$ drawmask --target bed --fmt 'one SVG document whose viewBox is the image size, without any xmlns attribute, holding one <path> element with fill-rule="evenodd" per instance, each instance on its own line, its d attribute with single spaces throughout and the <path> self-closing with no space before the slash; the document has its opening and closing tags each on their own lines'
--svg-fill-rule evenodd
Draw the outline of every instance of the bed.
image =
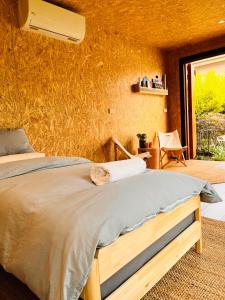
<svg viewBox="0 0 225 300">
<path fill-rule="evenodd" d="M 78 292 L 75 294 L 68 290 L 65 294 L 60 291 L 49 292 L 44 295 L 45 283 L 44 278 L 38 278 L 41 284 L 37 288 L 23 269 L 19 271 L 19 268 L 25 268 L 22 261 L 18 260 L 13 265 L 3 263 L 3 267 L 22 281 L 36 294 L 42 299 L 77 299 L 77 296 L 84 300 L 116 300 L 121 299 L 126 300 L 141 299 L 184 254 L 193 246 L 195 246 L 195 251 L 200 254 L 202 250 L 201 219 L 200 206 L 200 194 L 204 189 L 208 189 L 205 195 L 208 197 L 211 192 L 214 198 L 218 197 L 216 196 L 211 188 L 207 187 L 207 183 L 184 175 L 179 175 L 181 182 L 187 180 L 185 186 L 193 184 L 194 194 L 183 199 L 167 209 L 161 209 L 161 212 L 154 215 L 149 216 L 134 226 L 128 226 L 126 232 L 119 236 L 117 232 L 109 239 L 95 245 L 94 255 L 91 259 L 91 265 L 88 270 L 88 274 L 82 282 L 85 282 L 85 286 L 79 286 Z M 24 176 L 29 179 L 28 183 L 36 177 L 43 179 L 42 184 L 48 181 L 49 177 L 43 178 L 47 172 L 55 184 L 55 173 L 45 165 L 40 175 L 40 166 L 39 164 L 36 171 L 32 170 L 29 174 L 25 172 L 16 175 L 12 178 L 13 185 L 9 176 L 2 180 L 5 184 L 11 183 L 9 191 L 15 184 L 20 185 Z M 80 168 L 79 173 L 84 164 L 86 170 L 78 184 L 86 184 L 88 167 L 90 162 L 84 162 L 82 160 L 76 168 Z M 68 163 L 62 166 L 54 162 L 54 171 L 63 175 L 70 165 Z M 37 158 L 32 158 L 27 166 L 33 162 L 37 162 L 43 166 L 43 154 L 35 154 Z M 109 184 L 108 190 L 103 193 L 104 197 L 114 191 L 115 185 L 112 190 Z M 43 271 L 40 265 L 40 271 L 37 266 L 34 274 L 38 277 L 39 272 Z M 82 248 L 83 239 L 76 250 Z M 65 286 L 71 285 L 67 277 Z M 34 207 L 28 208 L 32 210 L 29 214 L 34 214 Z M 113 231 L 113 225 L 110 223 L 108 228 Z M 90 188 L 86 192 L 92 190 L 91 182 L 88 182 Z M 116 185 L 121 193 L 121 184 Z M 75 174 L 75 166 L 70 176 Z M 67 262 L 72 258 L 66 255 Z M 55 262 L 59 262 L 55 260 L 53 269 L 56 270 Z M 126 181 L 127 186 L 130 185 L 130 181 Z M 56 231 L 64 231 L 65 227 L 59 230 Z M 156 175 L 161 171 L 154 171 Z M 40 241 L 34 245 L 39 246 Z M 36 266 L 41 263 L 39 259 Z M 163 175 L 169 172 L 163 171 Z M 16 213 L 20 209 L 18 205 Z M 83 251 L 79 254 L 83 257 Z M 72 282 L 74 277 L 69 278 Z M 2 263 L 0 254 L 0 265 Z M 0 165 L 1 166 L 6 166 L 10 164 Z M 17 159 L 21 159 L 20 155 Z M 113 222 L 118 221 L 113 219 Z M 13 160 L 16 161 L 14 156 Z"/>
</svg>

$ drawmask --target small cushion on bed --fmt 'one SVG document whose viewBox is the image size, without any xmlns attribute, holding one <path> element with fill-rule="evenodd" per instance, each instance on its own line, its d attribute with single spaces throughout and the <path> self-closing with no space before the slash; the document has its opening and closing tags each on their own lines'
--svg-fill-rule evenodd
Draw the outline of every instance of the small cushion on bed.
<svg viewBox="0 0 225 300">
<path fill-rule="evenodd" d="M 25 133 L 24 129 L 20 128 L 21 129 L 0 129 L 0 156 L 2 156 L 14 154 L 29 153 L 34 152 L 34 150 L 30 144 L 28 139 Z"/>
</svg>

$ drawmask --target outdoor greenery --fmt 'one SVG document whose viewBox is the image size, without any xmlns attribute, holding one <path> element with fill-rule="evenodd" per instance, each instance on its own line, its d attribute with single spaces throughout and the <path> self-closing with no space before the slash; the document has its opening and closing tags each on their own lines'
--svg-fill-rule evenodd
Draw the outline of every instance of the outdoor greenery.
<svg viewBox="0 0 225 300">
<path fill-rule="evenodd" d="M 225 70 L 223 74 L 218 74 L 213 71 L 209 71 L 208 73 L 204 74 L 197 72 L 196 73 L 194 84 L 193 98 L 195 103 L 197 117 L 201 117 L 208 113 L 225 113 Z"/>
<path fill-rule="evenodd" d="M 193 96 L 194 104 L 196 113 L 197 127 L 197 158 L 202 159 L 225 160 L 225 74 L 218 74 L 213 71 L 209 71 L 208 73 L 204 74 L 197 72 L 195 78 Z"/>
<path fill-rule="evenodd" d="M 201 116 L 202 117 L 197 117 L 197 149 L 198 159 L 206 159 L 221 160 L 225 160 L 225 114 L 220 113 L 216 113 L 210 112 L 212 113 L 207 113 Z"/>
</svg>

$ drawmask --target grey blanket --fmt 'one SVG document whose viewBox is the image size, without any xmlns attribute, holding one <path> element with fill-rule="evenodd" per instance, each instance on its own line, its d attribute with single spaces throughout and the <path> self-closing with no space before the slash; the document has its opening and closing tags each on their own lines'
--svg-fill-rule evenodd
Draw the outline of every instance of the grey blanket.
<svg viewBox="0 0 225 300">
<path fill-rule="evenodd" d="M 92 163 L 88 160 L 77 158 L 39 158 L 23 161 L 14 162 L 0 165 L 0 263 L 3 267 L 29 286 L 32 291 L 41 299 L 60 300 L 74 300 L 78 299 L 88 277 L 96 248 L 110 244 L 121 234 L 132 230 L 160 212 L 167 211 L 197 194 L 201 194 L 202 201 L 213 202 L 221 200 L 214 190 L 207 182 L 188 176 L 165 171 L 149 170 L 142 174 L 103 186 L 97 187 L 90 181 L 89 174 Z"/>
</svg>

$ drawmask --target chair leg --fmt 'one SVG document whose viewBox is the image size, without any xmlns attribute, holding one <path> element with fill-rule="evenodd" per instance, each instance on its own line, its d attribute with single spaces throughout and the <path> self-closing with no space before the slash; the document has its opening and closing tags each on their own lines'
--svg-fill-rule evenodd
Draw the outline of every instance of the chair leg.
<svg viewBox="0 0 225 300">
<path fill-rule="evenodd" d="M 171 160 L 168 156 L 168 160 L 164 165 L 163 162 L 163 158 L 168 154 L 169 156 L 170 153 L 168 152 L 164 152 L 164 154 L 162 158 L 162 162 L 161 166 L 162 170 L 164 168 L 173 161 L 174 160 Z M 175 154 L 171 151 L 172 156 L 173 155 Z"/>
<path fill-rule="evenodd" d="M 185 159 L 183 151 L 178 153 L 176 154 L 178 155 L 175 155 L 177 163 L 180 163 L 183 164 L 186 168 L 187 166 L 185 162 Z"/>
<path fill-rule="evenodd" d="M 170 162 L 171 164 L 171 160 L 167 161 L 163 166 L 162 164 L 161 169 L 165 168 L 165 166 L 167 166 Z"/>
<path fill-rule="evenodd" d="M 162 154 L 160 149 L 160 167 L 162 170 L 165 166 L 166 164 L 167 166 L 168 162 L 167 163 L 163 165 L 163 158 L 165 157 L 166 153 L 165 151 L 163 155 Z"/>
<path fill-rule="evenodd" d="M 178 150 L 175 152 L 172 150 L 169 151 L 171 152 L 167 152 L 163 150 L 160 150 L 160 168 L 162 169 L 166 167 L 164 166 L 167 166 L 170 162 L 175 161 L 176 161 L 177 164 L 180 163 L 186 167 L 187 167 L 186 160 L 185 161 L 184 151 L 182 150 L 183 151 Z M 163 162 L 163 158 L 164 158 L 166 154 L 171 154 L 171 155 L 173 159 L 170 159 L 168 156 L 168 160 L 164 165 Z M 161 151 L 162 151 L 164 152 L 163 156 Z"/>
<path fill-rule="evenodd" d="M 186 167 L 187 167 L 184 155 L 184 152 L 182 152 L 181 157 L 182 155 L 181 163 Z"/>
<path fill-rule="evenodd" d="M 161 153 L 162 150 L 160 148 L 159 155 L 160 168 L 162 168 L 162 151 Z"/>
<path fill-rule="evenodd" d="M 186 162 L 184 155 L 184 152 L 182 152 L 183 163 L 185 167 L 187 167 Z"/>
</svg>

